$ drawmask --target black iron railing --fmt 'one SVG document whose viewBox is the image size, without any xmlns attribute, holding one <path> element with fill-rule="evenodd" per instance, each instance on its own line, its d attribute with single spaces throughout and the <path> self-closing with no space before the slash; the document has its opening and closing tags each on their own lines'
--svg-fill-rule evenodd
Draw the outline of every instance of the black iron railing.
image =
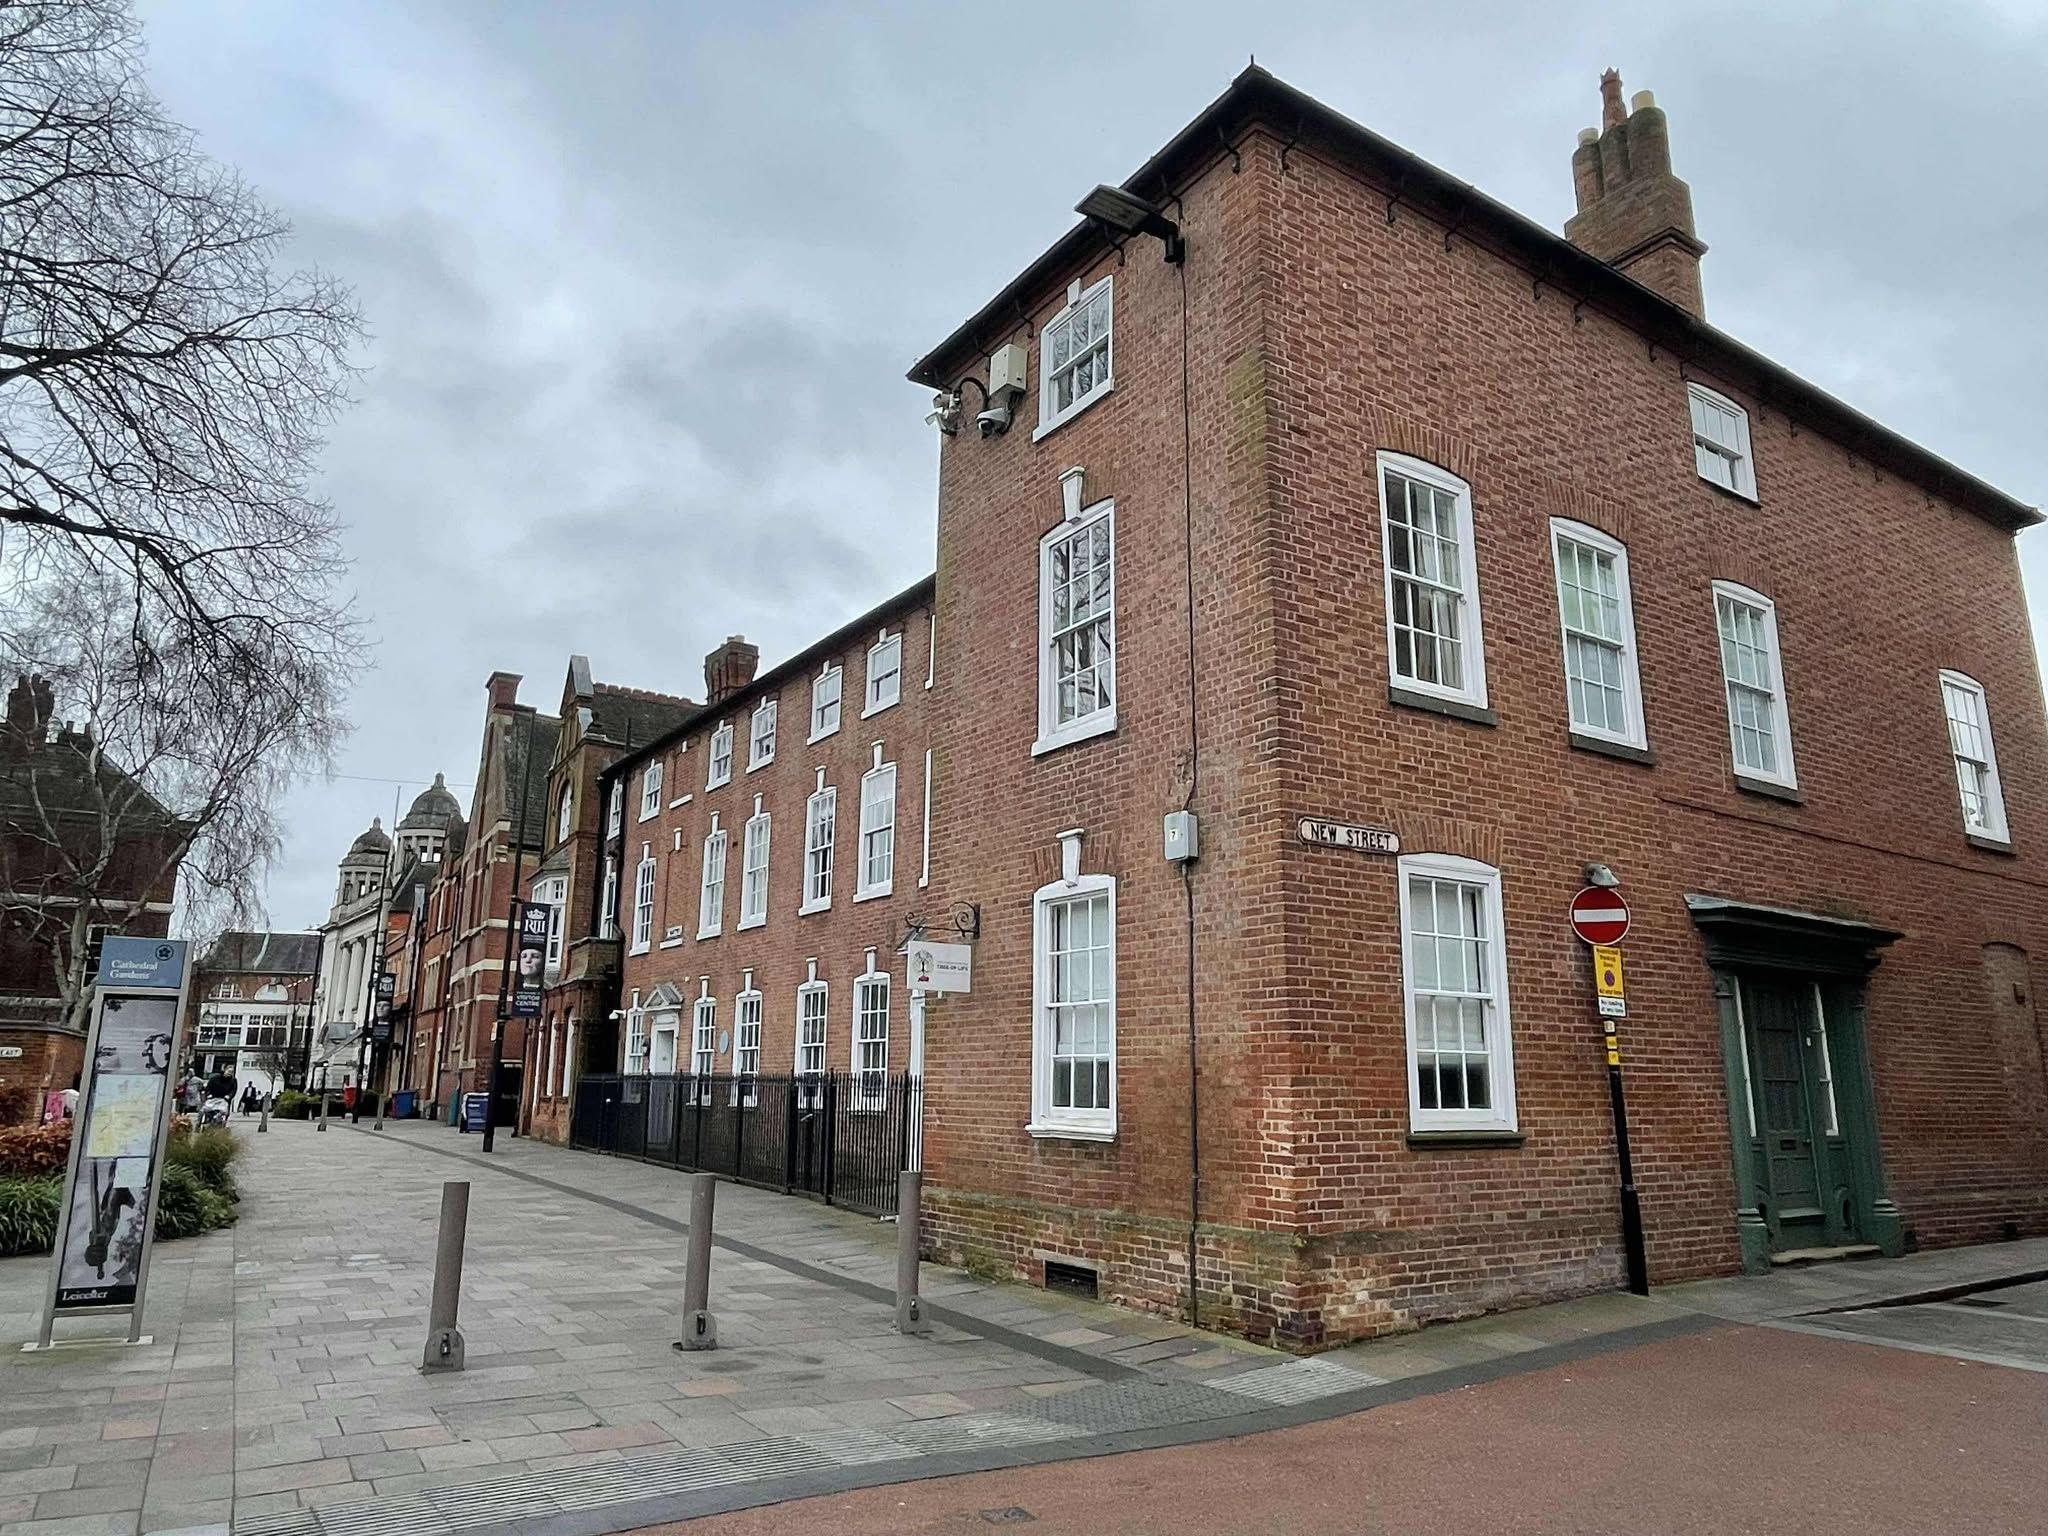
<svg viewBox="0 0 2048 1536">
<path fill-rule="evenodd" d="M 876 1214 L 894 1212 L 898 1171 L 918 1166 L 921 1153 L 921 1082 L 915 1075 L 830 1074 L 755 1078 L 588 1074 L 575 1085 L 570 1144 L 581 1149 L 707 1172 Z"/>
</svg>

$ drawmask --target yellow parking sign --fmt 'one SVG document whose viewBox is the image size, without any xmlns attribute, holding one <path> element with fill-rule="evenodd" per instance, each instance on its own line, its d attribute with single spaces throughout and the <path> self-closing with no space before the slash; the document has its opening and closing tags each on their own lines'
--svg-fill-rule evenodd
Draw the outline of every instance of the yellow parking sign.
<svg viewBox="0 0 2048 1536">
<path fill-rule="evenodd" d="M 1604 1017 L 1626 1017 L 1625 988 L 1622 953 L 1618 946 L 1596 945 L 1592 949 L 1599 1014 Z"/>
</svg>

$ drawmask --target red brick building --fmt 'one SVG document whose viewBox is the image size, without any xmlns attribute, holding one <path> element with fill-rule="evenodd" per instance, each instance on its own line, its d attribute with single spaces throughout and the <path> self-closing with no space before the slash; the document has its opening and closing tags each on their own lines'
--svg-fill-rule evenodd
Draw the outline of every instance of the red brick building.
<svg viewBox="0 0 2048 1536">
<path fill-rule="evenodd" d="M 619 938 L 601 924 L 600 909 L 605 867 L 602 771 L 622 754 L 659 737 L 697 708 L 687 699 L 593 681 L 587 657 L 571 656 L 560 705 L 560 727 L 545 786 L 544 852 L 526 883 L 526 897 L 553 908 L 540 1017 L 528 1035 L 522 1070 L 525 1093 L 519 1130 L 551 1141 L 567 1141 L 573 1088 L 593 1026 L 607 1043 L 616 1032 L 608 1021 L 619 996 Z M 598 1070 L 616 1069 L 608 1042 Z"/>
<path fill-rule="evenodd" d="M 188 1000 L 186 1046 L 202 1077 L 220 1068 L 264 1095 L 304 1086 L 312 1038 L 312 1004 L 322 945 L 320 933 L 229 931 L 210 944 L 195 968 Z"/>
<path fill-rule="evenodd" d="M 646 745 L 621 754 L 602 777 L 606 814 L 604 892 L 624 948 L 617 1042 L 595 1035 L 587 1060 L 637 1074 L 735 1077 L 846 1074 L 857 1091 L 880 1098 L 879 1078 L 917 1069 L 922 1015 L 901 977 L 895 954 L 907 925 L 928 911 L 934 702 L 932 583 L 926 579 L 757 677 L 758 650 L 734 636 L 705 658 L 706 703 Z"/>
<path fill-rule="evenodd" d="M 1651 1278 L 1762 1268 L 1788 1253 L 1945 1244 L 2048 1231 L 2048 1092 L 2036 995 L 2048 946 L 2048 738 L 2012 539 L 2039 514 L 1873 422 L 1703 321 L 1698 242 L 1658 108 L 1614 83 L 1572 166 L 1581 209 L 1564 240 L 1254 68 L 913 370 L 943 394 L 935 640 L 944 708 L 842 735 L 825 778 L 844 789 L 876 734 L 911 784 L 926 734 L 938 785 L 926 906 L 979 905 L 972 992 L 928 1007 L 924 1144 L 929 1249 L 1036 1279 L 1063 1264 L 1137 1306 L 1186 1308 L 1194 1254 L 1202 1320 L 1303 1346 L 1622 1283 L 1616 1156 L 1591 967 L 1564 914 L 1587 872 L 1618 877 L 1632 907 L 1622 1041 Z M 780 751 L 770 780 L 705 789 L 709 726 L 745 739 L 755 688 L 691 721 L 643 823 L 628 781 L 621 858 L 657 872 L 626 985 L 681 1014 L 704 989 L 725 1027 L 742 964 L 771 998 L 764 1050 L 785 1052 L 794 964 L 826 950 L 837 1052 L 848 965 L 883 929 L 857 909 L 828 946 L 792 919 L 797 813 L 820 754 Z M 737 846 L 758 794 L 776 822 L 766 929 L 691 940 L 710 813 Z M 804 711 L 804 658 L 767 679 L 788 722 Z"/>
<path fill-rule="evenodd" d="M 134 778 L 107 759 L 89 731 L 61 721 L 53 731 L 54 691 L 46 679 L 22 677 L 10 689 L 0 730 L 0 1123 L 37 1120 L 47 1092 L 71 1087 L 81 1071 L 99 943 L 109 933 L 161 938 L 168 933 L 180 864 L 191 833 Z"/>
</svg>

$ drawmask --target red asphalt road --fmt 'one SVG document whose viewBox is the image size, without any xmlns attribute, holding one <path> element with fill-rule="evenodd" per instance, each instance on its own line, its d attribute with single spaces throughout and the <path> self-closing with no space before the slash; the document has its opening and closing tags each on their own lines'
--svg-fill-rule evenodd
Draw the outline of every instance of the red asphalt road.
<svg viewBox="0 0 2048 1536">
<path fill-rule="evenodd" d="M 1168 1533 L 1174 1536 L 1388 1532 L 1411 1536 L 1511 1533 L 1789 1533 L 1818 1536 L 1901 1532 L 2039 1536 L 2048 1529 L 2048 1375 L 1758 1328 L 1726 1328 L 1307 1426 L 1218 1442 L 870 1489 L 656 1528 L 696 1536 L 765 1536 L 796 1531 L 919 1533 Z"/>
</svg>

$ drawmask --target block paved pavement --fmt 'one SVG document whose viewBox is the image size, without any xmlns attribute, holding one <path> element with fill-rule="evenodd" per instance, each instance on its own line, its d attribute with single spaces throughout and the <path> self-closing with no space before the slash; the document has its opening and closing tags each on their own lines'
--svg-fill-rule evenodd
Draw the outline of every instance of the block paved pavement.
<svg viewBox="0 0 2048 1536">
<path fill-rule="evenodd" d="M 370 1129 L 281 1123 L 259 1138 L 244 1121 L 243 1217 L 234 1229 L 157 1248 L 143 1346 L 19 1354 L 35 1330 L 47 1261 L 0 1260 L 0 1526 L 11 1536 L 118 1536 L 227 1527 L 282 1536 L 477 1528 L 620 1529 L 658 1498 L 769 1496 L 774 1478 L 887 1480 L 1077 1454 L 1151 1435 L 1188 1439 L 1328 1416 L 1383 1396 L 1556 1358 L 1686 1322 L 1693 1309 L 1611 1296 L 1480 1320 L 1302 1361 L 1130 1312 L 926 1266 L 924 1288 L 936 1326 L 928 1339 L 893 1332 L 894 1226 L 771 1192 L 721 1184 L 711 1290 L 722 1347 L 704 1355 L 676 1353 L 690 1180 L 670 1170 L 503 1137 L 485 1160 L 474 1137 L 417 1122 Z M 469 1369 L 432 1378 L 419 1374 L 441 1181 L 472 1182 L 463 1318 Z"/>
</svg>

